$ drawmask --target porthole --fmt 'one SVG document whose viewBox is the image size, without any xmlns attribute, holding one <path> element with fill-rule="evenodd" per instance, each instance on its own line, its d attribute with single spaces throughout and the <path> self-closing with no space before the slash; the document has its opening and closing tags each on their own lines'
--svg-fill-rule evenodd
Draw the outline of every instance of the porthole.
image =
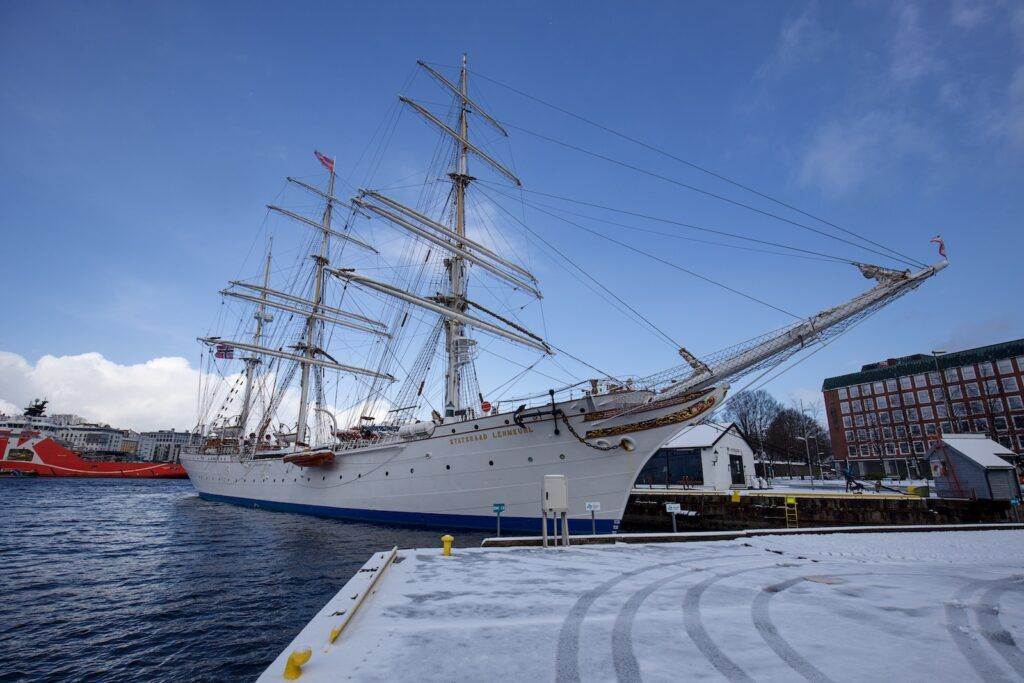
<svg viewBox="0 0 1024 683">
<path fill-rule="evenodd" d="M 479 429 L 479 425 L 475 424 L 474 426 L 474 430 L 478 430 Z"/>
<path fill-rule="evenodd" d="M 566 457 L 567 456 L 563 453 L 559 456 L 561 460 L 564 460 Z"/>
<path fill-rule="evenodd" d="M 324 476 L 326 475 L 322 476 L 322 480 L 324 480 L 325 482 L 326 477 Z"/>
<path fill-rule="evenodd" d="M 494 462 L 493 461 L 489 461 L 489 465 L 492 466 L 494 465 Z"/>
<path fill-rule="evenodd" d="M 586 412 L 586 410 L 584 407 L 580 407 L 579 410 L 579 411 L 581 414 Z"/>
<path fill-rule="evenodd" d="M 450 432 L 454 434 L 456 431 L 455 427 L 450 430 L 452 431 Z"/>
<path fill-rule="evenodd" d="M 357 478 L 361 478 L 362 474 L 361 476 L 361 473 L 358 473 L 357 476 Z"/>
<path fill-rule="evenodd" d="M 446 470 L 450 470 L 451 469 L 451 465 L 449 464 L 450 465 L 446 465 Z"/>
<path fill-rule="evenodd" d="M 533 462 L 534 458 L 531 456 L 528 457 L 528 462 Z"/>
<path fill-rule="evenodd" d="M 507 418 L 505 421 L 504 419 L 504 424 L 508 425 L 509 424 L 509 420 Z"/>
<path fill-rule="evenodd" d="M 414 473 L 414 468 L 410 468 L 410 472 L 411 474 Z"/>
<path fill-rule="evenodd" d="M 341 475 L 339 475 L 339 480 L 340 480 L 344 477 Z"/>
<path fill-rule="evenodd" d="M 389 472 L 387 471 L 385 471 L 385 476 L 389 476 Z"/>
</svg>

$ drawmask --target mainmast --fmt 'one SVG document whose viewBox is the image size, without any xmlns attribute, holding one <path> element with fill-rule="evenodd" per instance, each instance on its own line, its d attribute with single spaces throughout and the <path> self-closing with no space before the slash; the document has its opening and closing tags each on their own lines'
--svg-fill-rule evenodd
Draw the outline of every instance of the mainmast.
<svg viewBox="0 0 1024 683">
<path fill-rule="evenodd" d="M 253 383 L 256 366 L 262 361 L 257 355 L 249 355 L 244 360 L 246 365 L 245 376 L 245 387 L 241 412 L 238 424 L 241 438 L 245 437 L 246 429 L 251 410 L 251 402 Z M 260 303 L 255 314 L 256 324 L 252 340 L 253 346 L 259 346 L 261 341 L 263 324 L 268 318 L 266 307 L 267 293 L 263 292 L 260 297 Z M 264 267 L 263 288 L 268 288 L 272 248 L 272 238 L 270 238 Z"/>
<path fill-rule="evenodd" d="M 468 174 L 468 87 L 467 56 L 463 54 L 458 87 L 460 92 L 458 130 L 460 138 L 457 142 L 459 152 L 456 171 L 450 174 L 455 202 L 455 223 L 454 230 L 457 236 L 456 246 L 463 247 L 462 238 L 466 236 L 465 221 L 465 197 L 466 189 L 472 179 Z M 445 395 L 445 417 L 452 417 L 463 410 L 460 397 L 461 365 L 469 361 L 468 341 L 465 337 L 465 328 L 461 321 L 450 318 L 445 321 L 445 346 L 447 361 Z M 451 295 L 448 307 L 456 313 L 464 313 L 466 308 L 466 286 L 465 261 L 460 254 L 452 254 L 448 260 L 448 271 Z"/>
<path fill-rule="evenodd" d="M 313 359 L 315 354 L 320 347 L 320 307 L 323 297 L 325 269 L 330 245 L 332 211 L 335 179 L 334 161 L 317 153 L 317 156 L 329 171 L 329 179 L 326 193 L 328 197 L 322 220 L 322 234 L 320 252 L 313 257 L 315 262 L 314 291 L 311 311 L 307 318 L 305 340 L 300 347 L 301 355 L 307 359 Z M 296 444 L 304 442 L 307 429 L 310 375 L 312 363 L 308 361 L 301 363 L 300 393 L 298 419 L 296 431 Z"/>
</svg>

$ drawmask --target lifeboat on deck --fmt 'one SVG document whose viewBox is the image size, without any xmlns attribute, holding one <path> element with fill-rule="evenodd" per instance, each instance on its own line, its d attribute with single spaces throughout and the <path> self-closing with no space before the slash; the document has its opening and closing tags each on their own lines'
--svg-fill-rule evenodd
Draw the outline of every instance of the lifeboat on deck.
<svg viewBox="0 0 1024 683">
<path fill-rule="evenodd" d="M 333 463 L 334 459 L 334 453 L 329 450 L 321 450 L 323 451 L 303 452 L 284 456 L 283 461 L 292 464 L 302 467 L 319 467 L 328 465 Z"/>
</svg>

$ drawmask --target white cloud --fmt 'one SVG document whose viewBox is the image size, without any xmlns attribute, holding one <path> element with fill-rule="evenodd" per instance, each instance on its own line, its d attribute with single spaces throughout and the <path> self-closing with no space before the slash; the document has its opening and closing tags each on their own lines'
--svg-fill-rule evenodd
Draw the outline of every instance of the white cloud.
<svg viewBox="0 0 1024 683">
<path fill-rule="evenodd" d="M 915 3 L 906 3 L 898 9 L 897 26 L 892 43 L 890 73 L 895 81 L 905 83 L 919 79 L 938 69 L 939 64 L 932 51 L 931 39 L 922 27 L 920 21 L 920 12 Z"/>
<path fill-rule="evenodd" d="M 998 138 L 1005 139 L 1017 148 L 1024 147 L 1024 64 L 1017 67 L 1007 87 L 1006 94 L 1002 106 L 994 109 L 990 117 L 990 131 Z"/>
<path fill-rule="evenodd" d="M 850 192 L 865 183 L 869 177 L 878 177 L 902 159 L 912 156 L 936 156 L 937 149 L 924 131 L 909 120 L 885 111 L 871 111 L 866 114 L 846 120 L 829 121 L 817 130 L 804 153 L 798 178 L 800 184 L 818 187 L 827 194 L 835 196 Z"/>
<path fill-rule="evenodd" d="M 775 51 L 770 59 L 758 68 L 757 74 L 760 79 L 782 74 L 802 63 L 815 60 L 820 57 L 833 38 L 832 34 L 825 30 L 817 20 L 814 5 L 808 5 L 801 14 L 785 22 L 781 28 Z"/>
<path fill-rule="evenodd" d="M 1008 316 L 955 325 L 942 337 L 936 339 L 933 343 L 933 348 L 951 352 L 998 343 L 1010 339 L 1020 338 L 1024 332 L 1024 320 L 1016 313 Z"/>
<path fill-rule="evenodd" d="M 50 413 L 76 413 L 89 420 L 108 423 L 115 426 L 143 430 L 170 428 L 189 429 L 195 423 L 197 387 L 200 374 L 186 359 L 178 357 L 158 358 L 136 365 L 119 365 L 96 353 L 57 357 L 48 355 L 41 358 L 33 365 L 17 354 L 0 351 L 0 409 L 18 411 L 33 398 L 45 398 L 50 400 Z"/>
<path fill-rule="evenodd" d="M 991 16 L 990 7 L 984 3 L 976 0 L 954 0 L 950 7 L 951 15 L 951 20 L 954 25 L 966 29 L 972 29 L 986 22 Z"/>
</svg>

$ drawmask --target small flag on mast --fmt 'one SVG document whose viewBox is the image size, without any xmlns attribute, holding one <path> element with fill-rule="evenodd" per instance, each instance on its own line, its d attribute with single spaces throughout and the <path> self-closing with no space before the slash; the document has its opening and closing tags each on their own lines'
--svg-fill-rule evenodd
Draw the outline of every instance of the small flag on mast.
<svg viewBox="0 0 1024 683">
<path fill-rule="evenodd" d="M 215 358 L 220 359 L 233 359 L 234 348 L 228 345 L 224 344 L 217 344 L 215 351 Z"/>
<path fill-rule="evenodd" d="M 929 242 L 938 244 L 938 252 L 943 258 L 947 258 L 947 256 L 944 241 L 941 237 L 937 235 L 929 241 Z"/>
<path fill-rule="evenodd" d="M 325 167 L 332 173 L 334 172 L 334 165 L 335 161 L 320 152 L 315 150 L 314 153 L 316 157 L 321 163 Z"/>
</svg>

